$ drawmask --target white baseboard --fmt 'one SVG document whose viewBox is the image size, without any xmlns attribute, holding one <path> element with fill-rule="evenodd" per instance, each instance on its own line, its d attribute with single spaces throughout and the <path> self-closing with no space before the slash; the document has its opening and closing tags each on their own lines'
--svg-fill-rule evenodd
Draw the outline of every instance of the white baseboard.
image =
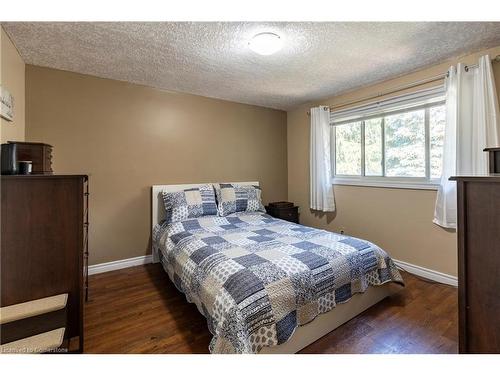
<svg viewBox="0 0 500 375">
<path fill-rule="evenodd" d="M 125 259 L 103 263 L 89 266 L 89 275 L 97 274 L 121 269 L 140 265 L 144 265 L 152 262 L 152 255 L 146 255 L 144 256 L 140 256 L 132 258 Z"/>
<path fill-rule="evenodd" d="M 458 286 L 458 281 L 457 277 L 436 271 L 402 261 L 393 259 L 395 264 L 400 268 L 408 272 L 427 279 L 441 283 L 454 286 Z M 148 255 L 103 263 L 89 266 L 89 275 L 97 274 L 130 267 L 147 264 L 152 262 L 152 255 Z"/>
<path fill-rule="evenodd" d="M 393 259 L 394 263 L 400 268 L 405 271 L 430 280 L 449 285 L 457 287 L 458 285 L 458 277 L 450 275 L 433 270 L 429 269 L 402 261 Z"/>
</svg>

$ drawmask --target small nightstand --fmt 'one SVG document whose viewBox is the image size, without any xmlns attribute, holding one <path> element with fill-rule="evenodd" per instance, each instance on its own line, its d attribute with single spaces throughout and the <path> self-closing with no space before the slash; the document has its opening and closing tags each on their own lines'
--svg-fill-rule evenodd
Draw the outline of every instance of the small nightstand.
<svg viewBox="0 0 500 375">
<path fill-rule="evenodd" d="M 272 202 L 267 206 L 265 207 L 268 214 L 276 218 L 296 223 L 298 224 L 299 222 L 298 206 L 294 206 L 293 203 L 287 202 Z"/>
</svg>

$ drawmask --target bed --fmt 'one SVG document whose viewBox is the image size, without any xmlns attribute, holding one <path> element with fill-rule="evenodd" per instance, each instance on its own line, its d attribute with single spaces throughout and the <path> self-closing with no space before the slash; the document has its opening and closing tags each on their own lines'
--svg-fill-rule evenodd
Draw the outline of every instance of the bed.
<svg viewBox="0 0 500 375">
<path fill-rule="evenodd" d="M 156 185 L 152 187 L 152 250 L 153 262 L 160 262 L 174 284 L 184 294 L 189 302 L 194 303 L 207 320 L 208 327 L 213 336 L 209 349 L 211 353 L 294 353 L 305 347 L 388 296 L 405 284 L 392 260 L 382 249 L 367 241 L 276 219 L 262 212 L 237 212 L 224 217 L 208 216 L 167 224 L 163 221 L 165 211 L 161 197 L 163 192 L 174 192 L 196 187 L 201 184 L 183 185 Z M 240 185 L 258 185 L 258 182 L 239 182 Z"/>
</svg>

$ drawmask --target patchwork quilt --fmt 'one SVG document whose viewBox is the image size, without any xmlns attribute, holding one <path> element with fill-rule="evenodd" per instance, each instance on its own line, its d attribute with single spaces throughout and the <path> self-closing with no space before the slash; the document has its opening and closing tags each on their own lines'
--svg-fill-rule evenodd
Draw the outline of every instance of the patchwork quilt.
<svg viewBox="0 0 500 375">
<path fill-rule="evenodd" d="M 370 285 L 377 286 L 391 281 L 403 284 L 402 278 L 390 257 L 381 249 L 368 241 L 296 224 L 273 218 L 261 212 L 240 212 L 225 217 L 209 216 L 156 225 L 153 236 L 154 246 L 159 255 L 164 268 L 178 289 L 184 293 L 188 301 L 194 303 L 207 320 L 209 329 L 213 336 L 209 349 L 213 353 L 257 353 L 265 346 L 274 346 L 286 342 L 298 326 L 306 324 L 320 314 L 328 312 L 338 304 L 348 301 L 355 293 L 364 292 Z"/>
</svg>

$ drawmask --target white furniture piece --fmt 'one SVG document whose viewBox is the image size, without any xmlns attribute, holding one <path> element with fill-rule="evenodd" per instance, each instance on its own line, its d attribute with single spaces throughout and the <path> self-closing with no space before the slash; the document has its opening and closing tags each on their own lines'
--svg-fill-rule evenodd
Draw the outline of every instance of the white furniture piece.
<svg viewBox="0 0 500 375">
<path fill-rule="evenodd" d="M 308 324 L 298 327 L 291 337 L 287 342 L 277 346 L 263 348 L 260 353 L 263 354 L 288 354 L 297 352 L 324 336 L 385 298 L 393 294 L 401 287 L 393 283 L 389 283 L 376 287 L 370 287 L 363 293 L 355 294 L 350 300 L 345 303 L 339 304 L 333 309 L 325 314 L 321 314 Z M 165 217 L 165 211 L 162 196 L 162 191 L 173 192 L 196 187 L 207 183 L 199 184 L 161 185 L 152 185 L 152 230 Z M 159 263 L 159 258 L 152 243 L 152 251 L 153 263 Z M 242 185 L 259 185 L 259 182 L 231 182 Z"/>
</svg>

